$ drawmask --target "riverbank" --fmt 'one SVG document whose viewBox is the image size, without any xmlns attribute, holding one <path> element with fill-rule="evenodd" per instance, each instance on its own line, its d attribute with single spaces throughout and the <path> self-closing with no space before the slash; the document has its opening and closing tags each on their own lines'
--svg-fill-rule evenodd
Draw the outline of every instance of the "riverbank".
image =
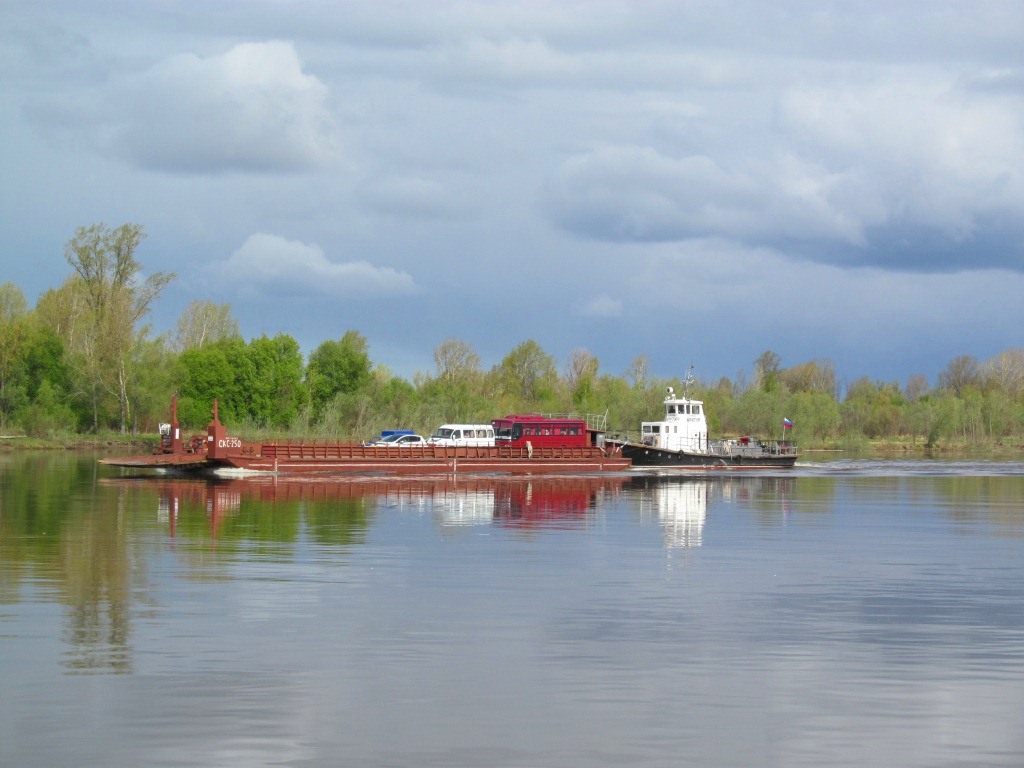
<svg viewBox="0 0 1024 768">
<path fill-rule="evenodd" d="M 111 450 L 138 451 L 151 449 L 156 443 L 158 436 L 127 436 L 116 434 L 107 434 L 98 436 L 78 435 L 70 435 L 53 438 L 41 438 L 24 435 L 0 435 L 0 453 L 48 450 L 56 451 L 63 450 L 89 450 L 96 451 Z"/>
</svg>

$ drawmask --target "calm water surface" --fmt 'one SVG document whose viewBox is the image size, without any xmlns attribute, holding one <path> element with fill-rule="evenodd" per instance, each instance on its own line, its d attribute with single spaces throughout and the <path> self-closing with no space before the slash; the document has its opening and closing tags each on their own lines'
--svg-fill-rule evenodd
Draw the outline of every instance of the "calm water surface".
<svg viewBox="0 0 1024 768">
<path fill-rule="evenodd" d="M 0 766 L 525 766 L 1022 766 L 1024 756 L 1024 464 L 962 461 L 814 461 L 785 474 L 512 479 L 508 478 L 214 481 L 126 477 L 85 457 L 0 454 Z"/>
</svg>

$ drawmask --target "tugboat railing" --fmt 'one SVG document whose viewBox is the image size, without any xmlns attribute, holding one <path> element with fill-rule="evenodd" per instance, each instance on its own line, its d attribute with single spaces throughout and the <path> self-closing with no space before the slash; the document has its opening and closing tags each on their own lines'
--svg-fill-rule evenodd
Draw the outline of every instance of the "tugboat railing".
<svg viewBox="0 0 1024 768">
<path fill-rule="evenodd" d="M 785 455 L 793 455 L 799 453 L 797 444 L 790 441 L 769 440 L 753 438 L 726 438 L 709 440 L 706 449 L 689 449 L 688 453 L 698 454 L 744 456 Z M 646 442 L 641 432 L 616 431 L 606 434 L 605 439 L 609 441 L 637 445 L 653 445 L 653 442 Z"/>
</svg>

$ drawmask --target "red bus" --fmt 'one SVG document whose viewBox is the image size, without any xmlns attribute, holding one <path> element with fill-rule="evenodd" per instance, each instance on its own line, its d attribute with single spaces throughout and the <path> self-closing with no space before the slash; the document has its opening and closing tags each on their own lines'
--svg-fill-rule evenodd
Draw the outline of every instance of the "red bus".
<svg viewBox="0 0 1024 768">
<path fill-rule="evenodd" d="M 596 431 L 588 429 L 586 419 L 573 416 L 555 417 L 532 414 L 516 414 L 493 420 L 496 445 L 522 446 L 528 443 L 535 447 L 564 447 L 596 445 Z M 593 440 L 588 433 L 594 433 Z"/>
</svg>

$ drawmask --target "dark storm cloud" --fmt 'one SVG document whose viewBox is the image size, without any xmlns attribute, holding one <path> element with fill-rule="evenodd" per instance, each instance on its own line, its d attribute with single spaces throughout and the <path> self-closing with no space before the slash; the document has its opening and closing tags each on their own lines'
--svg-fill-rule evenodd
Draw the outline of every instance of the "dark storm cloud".
<svg viewBox="0 0 1024 768">
<path fill-rule="evenodd" d="M 884 84 L 788 89 L 777 93 L 773 121 L 764 123 L 755 154 L 730 139 L 719 143 L 712 134 L 681 139 L 677 146 L 605 146 L 567 159 L 552 174 L 545 187 L 547 212 L 557 225 L 580 236 L 615 242 L 670 242 L 717 236 L 751 246 L 770 246 L 796 257 L 843 265 L 926 271 L 1002 268 L 1024 270 L 1024 107 L 1004 92 L 969 91 L 942 80 L 894 79 Z"/>
</svg>

